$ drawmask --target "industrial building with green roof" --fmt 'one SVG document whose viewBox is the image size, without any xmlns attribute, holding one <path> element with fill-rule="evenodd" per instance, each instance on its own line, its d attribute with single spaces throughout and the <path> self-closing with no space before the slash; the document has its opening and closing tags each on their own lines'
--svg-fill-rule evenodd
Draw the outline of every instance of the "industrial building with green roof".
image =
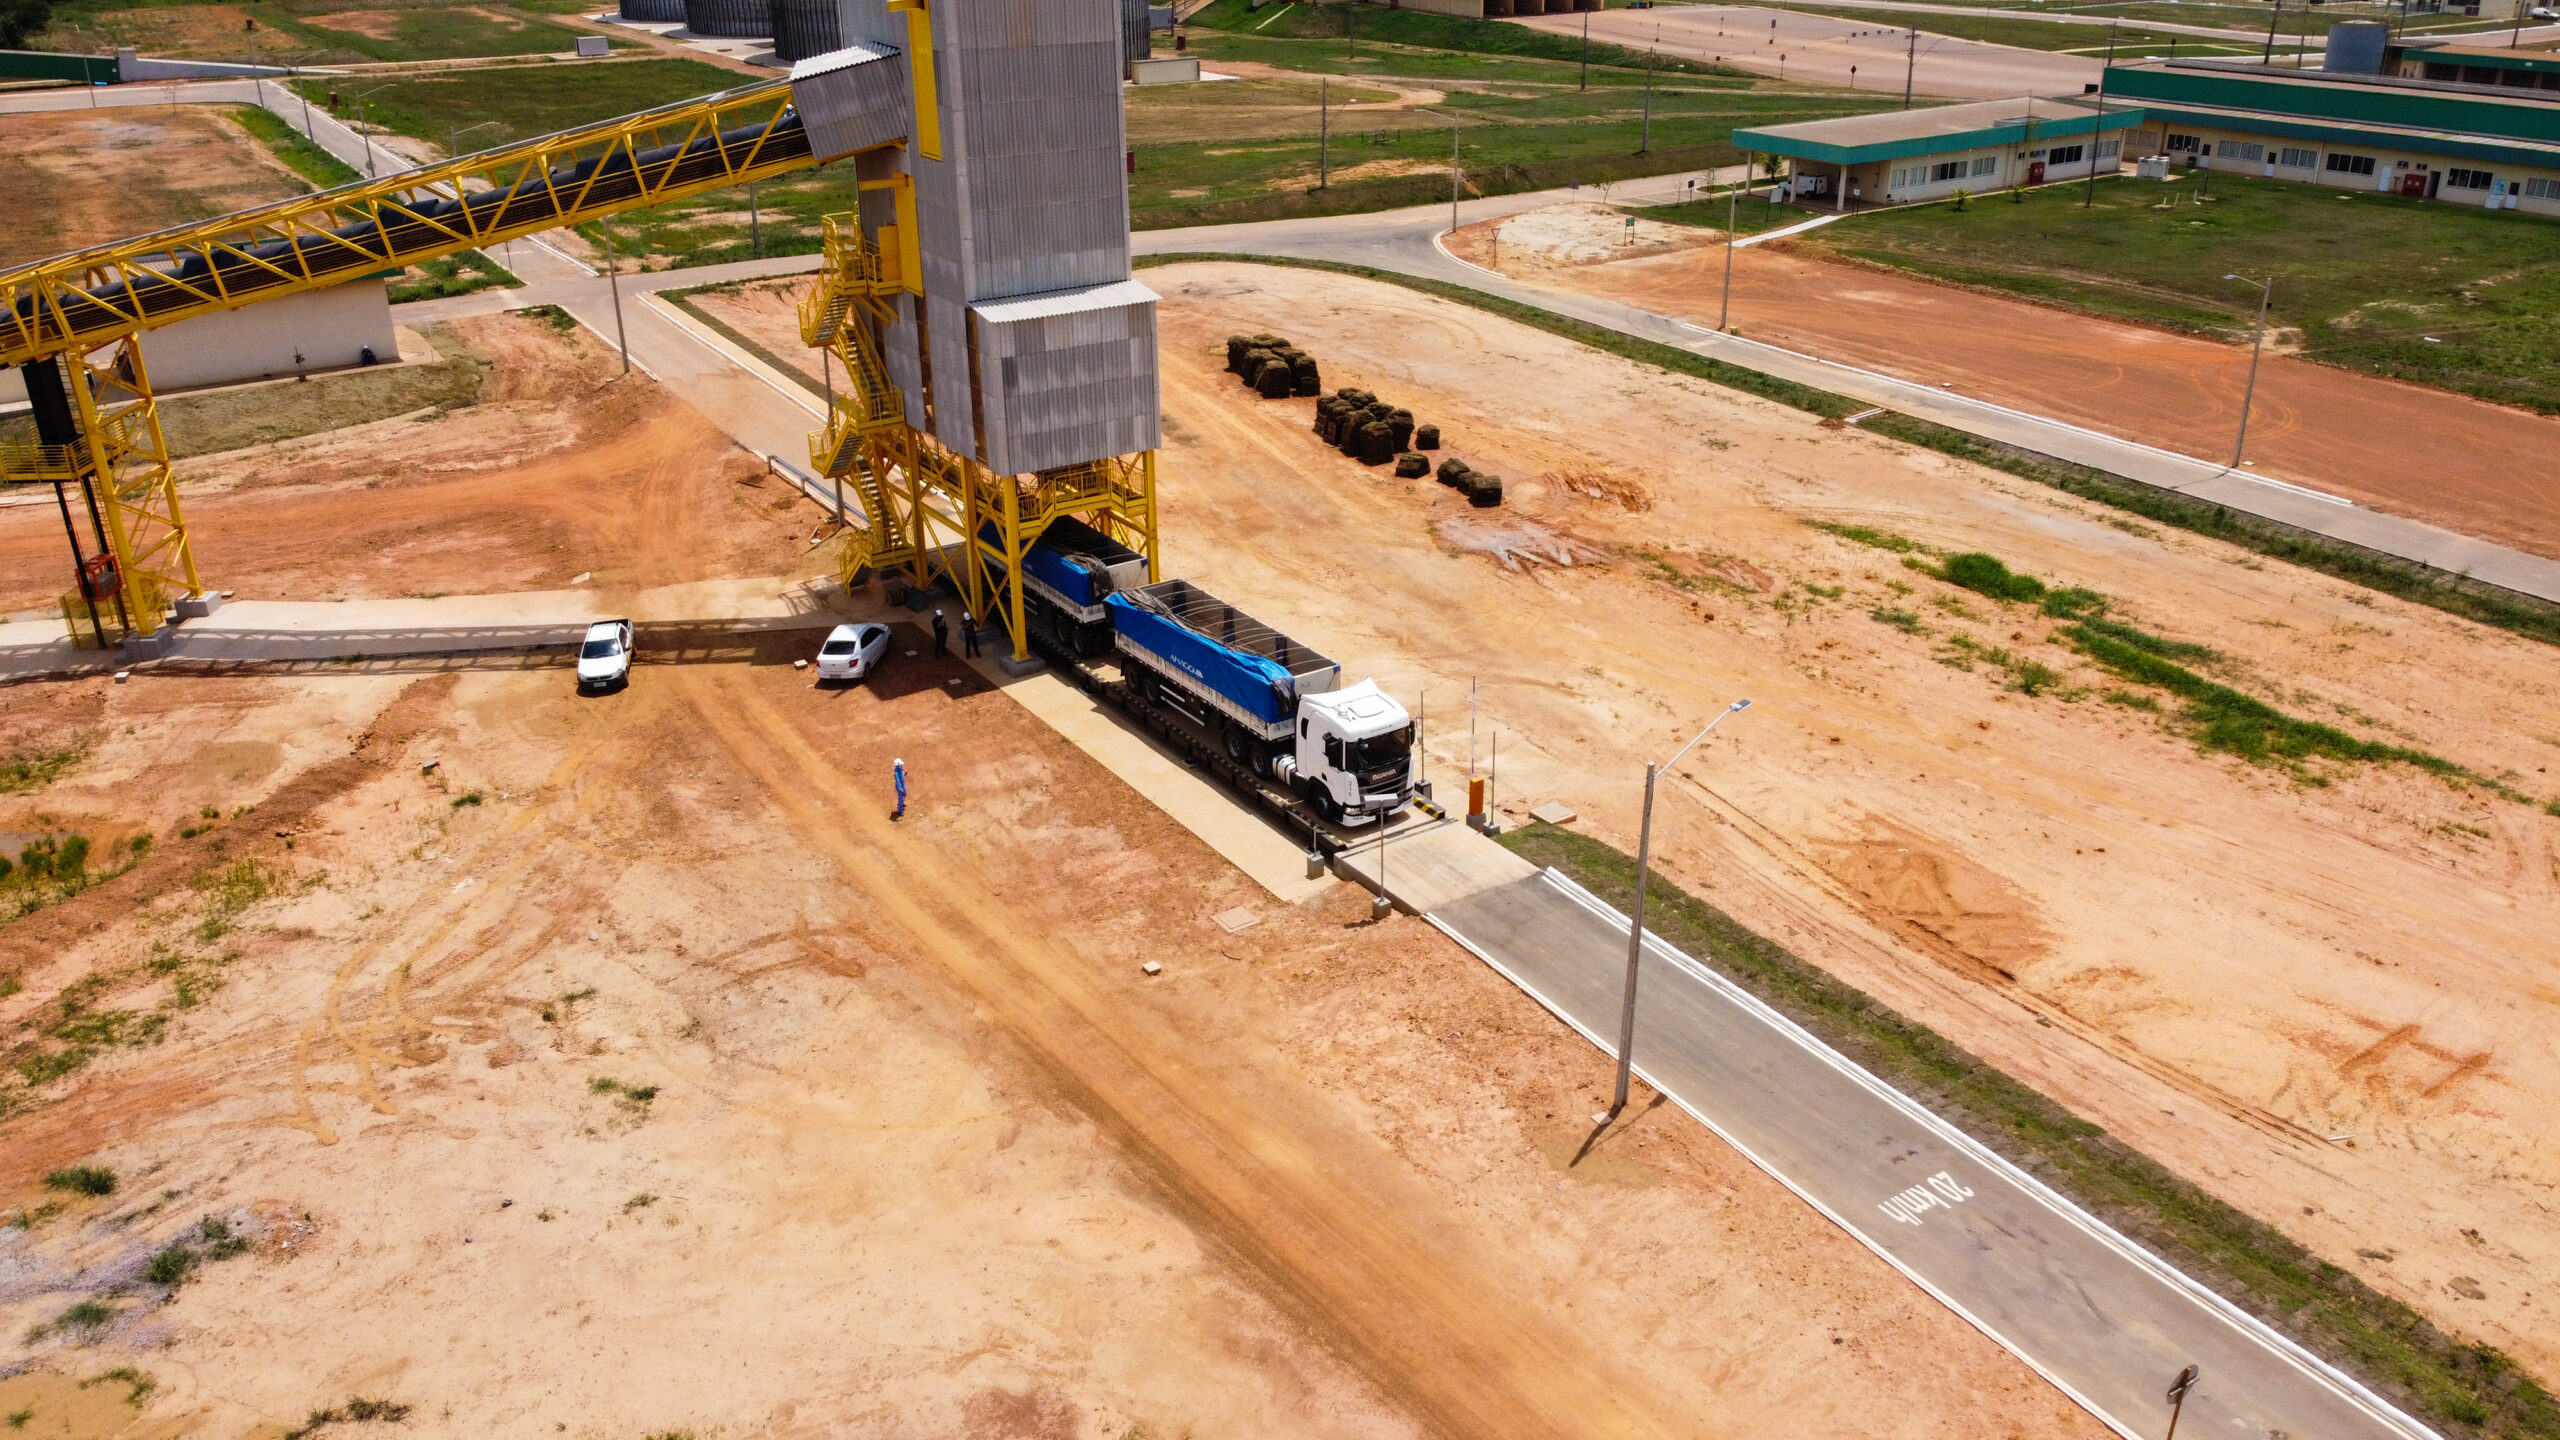
<svg viewBox="0 0 2560 1440">
<path fill-rule="evenodd" d="M 1839 207 L 1934 200 L 1954 193 L 2070 179 L 2141 157 L 2165 157 L 2170 170 L 2205 169 L 2560 216 L 2560 55 L 2442 45 L 2371 43 L 2357 69 L 2298 70 L 2230 60 L 2152 60 L 2111 67 L 2099 95 L 1983 102 L 1734 131 L 1737 148 L 1791 159 L 1793 195 Z M 2357 50 L 2333 43 L 2333 62 Z"/>
</svg>

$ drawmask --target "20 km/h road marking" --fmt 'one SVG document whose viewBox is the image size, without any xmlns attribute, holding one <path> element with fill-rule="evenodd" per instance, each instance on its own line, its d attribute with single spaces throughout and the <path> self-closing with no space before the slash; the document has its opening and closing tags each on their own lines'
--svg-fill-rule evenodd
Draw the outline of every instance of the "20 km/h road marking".
<svg viewBox="0 0 2560 1440">
<path fill-rule="evenodd" d="M 1932 1208 L 1945 1209 L 1972 1196 L 1975 1192 L 1954 1179 L 1950 1171 L 1940 1171 L 1930 1177 L 1924 1184 L 1911 1187 L 1879 1203 L 1877 1208 L 1893 1221 L 1917 1226 L 1923 1223 L 1922 1214 Z"/>
</svg>

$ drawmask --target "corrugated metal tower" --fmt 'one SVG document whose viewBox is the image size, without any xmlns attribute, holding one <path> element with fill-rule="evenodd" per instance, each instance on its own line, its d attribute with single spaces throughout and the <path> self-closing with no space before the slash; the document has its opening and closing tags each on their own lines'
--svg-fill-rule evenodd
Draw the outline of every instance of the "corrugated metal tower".
<svg viewBox="0 0 2560 1440">
<path fill-rule="evenodd" d="M 859 155 L 860 213 L 831 218 L 827 269 L 803 313 L 804 336 L 844 361 L 850 389 L 812 453 L 828 474 L 857 475 L 866 506 L 883 505 L 847 567 L 904 565 L 918 578 L 946 575 L 980 613 L 1002 618 L 1027 657 L 1016 576 L 1022 554 L 1051 519 L 1073 514 L 1156 560 L 1153 452 L 1159 442 L 1155 294 L 1131 278 L 1121 82 L 1124 61 L 1119 0 L 844 0 L 848 49 L 808 63 L 853 79 L 885 72 L 867 57 L 902 53 L 912 112 L 907 145 Z"/>
<path fill-rule="evenodd" d="M 844 43 L 840 0 L 771 0 L 771 18 L 776 57 L 785 63 L 794 63 L 839 49 Z"/>
<path fill-rule="evenodd" d="M 1149 0 L 1119 0 L 1122 46 L 1123 78 L 1131 78 L 1133 62 L 1148 58 L 1151 52 Z"/>
<path fill-rule="evenodd" d="M 685 28 L 697 36 L 730 38 L 762 38 L 772 36 L 773 24 L 769 0 L 683 0 Z"/>
<path fill-rule="evenodd" d="M 683 0 L 621 0 L 618 13 L 622 19 L 651 23 L 682 23 L 686 18 Z"/>
</svg>

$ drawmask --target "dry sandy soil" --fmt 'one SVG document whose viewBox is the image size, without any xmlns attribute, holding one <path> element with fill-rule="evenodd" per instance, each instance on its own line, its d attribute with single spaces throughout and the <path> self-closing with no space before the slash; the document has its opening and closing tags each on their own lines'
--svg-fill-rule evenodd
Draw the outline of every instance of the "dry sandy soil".
<svg viewBox="0 0 2560 1440">
<path fill-rule="evenodd" d="M 1733 258 L 1732 325 L 1752 338 L 2064 420 L 2176 452 L 2227 463 L 2251 356 L 2247 348 L 1927 282 L 1883 269 L 1829 260 L 1807 248 L 1812 240 L 1744 247 Z M 2249 455 L 2260 472 L 2547 556 L 2560 552 L 2560 420 L 2273 354 L 2263 362 L 2250 420 Z M 1711 326 L 1720 318 L 1726 255 L 1714 244 L 1600 263 L 1560 242 L 1536 245 L 1511 238 L 1525 218 L 1505 223 L 1499 257 L 1483 224 L 1461 235 L 1461 254 L 1520 277 L 1635 304 Z M 2376 435 L 2425 436 L 2423 464 L 2402 447 L 2373 444 Z"/>
<path fill-rule="evenodd" d="M 211 584 L 268 599 L 337 600 L 561 588 L 584 573 L 598 586 L 779 573 L 804 551 L 816 522 L 793 503 L 798 492 L 766 480 L 761 466 L 695 413 L 651 386 L 623 383 L 603 346 L 582 331 L 561 335 L 530 318 L 509 314 L 456 321 L 452 331 L 469 350 L 493 362 L 479 404 L 438 417 L 433 412 L 180 462 L 182 492 L 199 567 Z M 0 609 L 41 608 L 65 585 L 62 535 L 54 512 L 38 507 L 0 513 Z M 701 543 L 675 566 L 645 564 L 634 537 L 652 526 L 700 532 Z"/>
<path fill-rule="evenodd" d="M 151 856 L 120 878 L 0 927 L 0 1023 L 22 1062 L 71 1005 L 165 1017 L 156 1043 L 110 1048 L 0 1124 L 0 1199 L 31 1222 L 0 1234 L 2 1409 L 34 1408 L 29 1436 L 276 1436 L 356 1396 L 413 1407 L 398 1434 L 1074 1437 L 1669 1434 L 2090 1437 L 2099 1426 L 1675 1110 L 1652 1109 L 1575 1163 L 1607 1070 L 1531 1002 L 1415 920 L 1371 924 L 1356 891 L 1283 908 L 967 669 L 901 655 L 869 686 L 822 692 L 789 666 L 808 637 L 773 637 L 715 663 L 646 663 L 623 694 L 579 701 L 559 670 L 206 677 L 161 671 L 0 691 L 0 738 L 19 750 L 81 737 L 90 751 L 67 778 L 0 801 L 0 828 L 157 834 Z M 581 380 L 532 321 L 487 321 L 497 393 L 588 417 L 575 445 L 533 449 L 541 425 L 484 416 L 516 468 L 471 470 L 432 426 L 376 443 L 377 488 L 356 480 L 354 451 L 210 463 L 202 515 L 286 506 L 206 547 L 227 583 L 257 595 L 426 584 L 476 590 L 613 555 L 617 586 L 704 575 L 775 552 L 779 517 L 723 504 L 677 456 L 703 427 L 644 381 Z M 1227 490 L 1177 478 L 1182 558 L 1198 560 L 1254 472 L 1312 483 L 1276 413 L 1223 406 L 1188 362 L 1176 387 L 1185 426 L 1254 436 Z M 1327 482 L 1396 523 L 1378 539 L 1492 594 L 1514 582 L 1429 544 L 1422 502 L 1349 472 Z M 210 1215 L 252 1243 L 165 1291 L 141 1267 Z M 373 517 L 408 496 L 450 496 L 456 532 L 408 539 Z M 39 1177 L 74 1161 L 113 1168 L 114 1195 L 66 1201 Z M 893 824 L 884 779 L 893 754 L 916 771 L 916 808 Z M 27 1337 L 91 1295 L 116 1313 L 106 1324 Z M 625 528 L 587 542 L 557 492 Z M 1194 363 L 1215 311 L 1192 307 L 1177 352 Z M 128 1366 L 155 1384 L 130 1406 L 131 1383 L 78 1384 Z M 388 539 L 328 563 L 331 533 Z M 1209 917 L 1242 905 L 1260 922 L 1233 934 Z M 520 535 L 499 522 L 504 491 L 530 514 Z M 1347 518 L 1309 491 L 1311 520 Z"/>
<path fill-rule="evenodd" d="M 2336 770 L 2314 784 L 2198 750 L 2155 717 L 2103 701 L 2111 682 L 2049 636 L 2051 622 L 1961 593 L 1803 523 L 1814 518 L 1874 527 L 2108 593 L 2131 624 L 2223 651 L 2226 676 L 2289 710 L 2446 755 L 2545 798 L 2560 793 L 2560 729 L 2550 649 L 2174 532 L 2159 532 L 2051 492 L 1386 286 L 1270 267 L 1184 265 L 1147 272 L 1164 295 L 1166 568 L 1289 627 L 1430 711 L 1434 770 L 1457 773 L 1469 682 L 1481 682 L 1481 725 L 1501 732 L 1499 793 L 1520 809 L 1556 797 L 1631 850 L 1642 769 L 1738 694 L 1759 704 L 1691 759 L 1656 828 L 1670 871 L 1755 926 L 1946 1033 L 2460 1333 L 2491 1339 L 2545 1378 L 2560 1376 L 2560 1156 L 2551 1142 L 2560 1078 L 2560 818 L 2395 768 Z M 1259 402 L 1221 371 L 1226 334 L 1283 334 L 1319 357 L 1329 384 L 1371 389 L 1444 426 L 1452 452 L 1508 480 L 1505 507 L 1475 512 L 1450 490 L 1357 467 L 1306 434 L 1313 401 Z M 2048 664 L 2083 691 L 2026 698 L 1946 644 L 1957 634 Z M 1481 550 L 1504 542 L 1607 562 L 1508 569 Z M 1918 611 L 1926 637 L 1869 618 L 1880 607 Z"/>
<path fill-rule="evenodd" d="M 160 109 L 48 112 L 0 116 L 0 144 L 10 157 L 0 174 L 0 266 L 19 265 L 69 251 L 290 197 L 308 188 L 218 107 L 185 106 Z"/>
</svg>

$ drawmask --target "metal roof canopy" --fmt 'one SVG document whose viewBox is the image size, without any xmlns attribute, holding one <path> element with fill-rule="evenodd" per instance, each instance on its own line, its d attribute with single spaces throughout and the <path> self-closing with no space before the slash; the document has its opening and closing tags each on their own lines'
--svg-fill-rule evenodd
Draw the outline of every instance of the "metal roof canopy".
<svg viewBox="0 0 2560 1440">
<path fill-rule="evenodd" d="M 1828 164 L 1849 165 L 2013 144 L 2032 139 L 2043 140 L 2128 128 L 2141 122 L 2141 108 L 2109 104 L 2101 118 L 2093 103 L 2080 97 L 2046 98 L 2020 97 L 1908 111 L 1890 111 L 1733 132 L 1731 143 L 1738 148 Z"/>
<path fill-rule="evenodd" d="M 2536 144 L 2560 142 L 2560 108 L 2545 92 L 2454 89 L 2446 84 L 2386 76 L 2343 76 L 2328 72 L 2270 73 L 2253 64 L 2203 61 L 2122 64 L 2109 70 L 2108 93 L 2157 107 L 2197 107 L 2256 112 L 2270 118 L 2398 128 L 2500 141 Z"/>
<path fill-rule="evenodd" d="M 2154 123 L 2226 131 L 2238 134 L 2316 141 L 2330 148 L 2356 148 L 2405 151 L 2454 159 L 2476 160 L 2560 171 L 2560 143 L 2512 142 L 2464 133 L 2271 116 L 2264 111 L 2154 104 L 2146 111 Z"/>
</svg>

